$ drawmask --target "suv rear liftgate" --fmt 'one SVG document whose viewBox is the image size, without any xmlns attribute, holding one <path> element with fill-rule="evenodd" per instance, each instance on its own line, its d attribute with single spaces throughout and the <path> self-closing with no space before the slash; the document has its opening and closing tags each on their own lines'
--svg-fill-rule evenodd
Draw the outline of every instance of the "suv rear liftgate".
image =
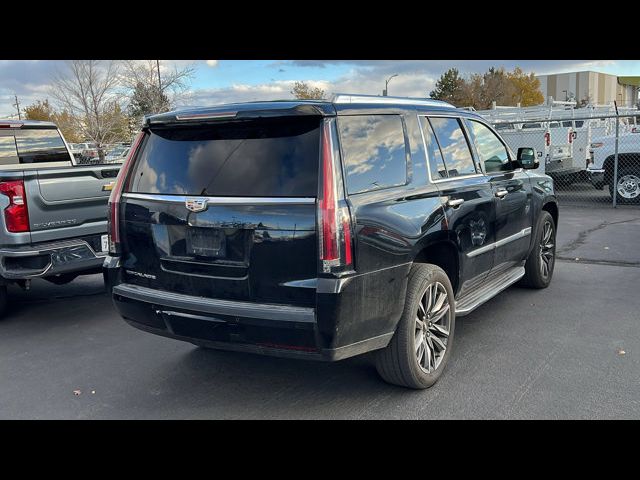
<svg viewBox="0 0 640 480">
<path fill-rule="evenodd" d="M 139 139 L 112 198 L 112 254 L 119 255 L 122 269 L 113 294 L 119 312 L 137 327 L 198 343 L 224 342 L 225 348 L 277 349 L 316 356 L 323 344 L 315 318 L 318 273 L 351 270 L 351 226 L 342 186 L 339 163 L 334 164 L 336 143 L 332 141 L 333 119 L 305 114 L 227 120 L 220 118 L 203 123 L 202 118 L 183 116 L 175 122 L 151 124 Z M 119 229 L 127 230 L 121 239 Z"/>
</svg>

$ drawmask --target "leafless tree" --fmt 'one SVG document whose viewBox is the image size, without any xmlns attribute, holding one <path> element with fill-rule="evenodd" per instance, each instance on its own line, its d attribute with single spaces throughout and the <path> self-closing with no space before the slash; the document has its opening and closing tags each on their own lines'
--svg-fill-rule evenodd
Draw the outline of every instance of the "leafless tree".
<svg viewBox="0 0 640 480">
<path fill-rule="evenodd" d="M 97 144 L 101 162 L 104 158 L 104 145 L 116 141 L 122 134 L 122 126 L 126 119 L 120 108 L 120 99 L 117 93 L 117 89 L 119 82 L 119 64 L 114 61 L 84 60 L 68 61 L 65 70 L 55 75 L 51 95 L 59 103 L 60 107 L 68 112 L 77 124 L 77 128 L 84 136 Z"/>
<path fill-rule="evenodd" d="M 187 90 L 194 75 L 195 69 L 191 64 L 179 68 L 176 64 L 172 69 L 161 64 L 160 60 L 127 60 L 122 62 L 122 68 L 120 72 L 120 83 L 125 88 L 125 93 L 135 105 L 136 114 L 160 113 L 169 110 L 174 107 L 177 101 L 181 99 Z"/>
</svg>

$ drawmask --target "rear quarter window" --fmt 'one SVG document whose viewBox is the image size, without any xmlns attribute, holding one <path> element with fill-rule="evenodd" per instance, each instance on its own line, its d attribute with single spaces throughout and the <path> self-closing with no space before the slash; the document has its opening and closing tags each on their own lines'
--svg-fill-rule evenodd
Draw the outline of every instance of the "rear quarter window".
<svg viewBox="0 0 640 480">
<path fill-rule="evenodd" d="M 129 191 L 138 193 L 217 196 L 272 197 L 313 197 L 317 195 L 320 142 L 320 117 L 283 117 L 276 119 L 265 119 L 190 127 L 176 126 L 154 128 L 147 135 L 141 152 L 137 157 L 129 182 Z"/>
<path fill-rule="evenodd" d="M 342 116 L 338 118 L 338 127 L 343 158 L 348 193 L 353 194 L 403 185 L 407 182 L 407 158 L 403 124 L 399 115 L 363 115 L 361 116 Z"/>
</svg>

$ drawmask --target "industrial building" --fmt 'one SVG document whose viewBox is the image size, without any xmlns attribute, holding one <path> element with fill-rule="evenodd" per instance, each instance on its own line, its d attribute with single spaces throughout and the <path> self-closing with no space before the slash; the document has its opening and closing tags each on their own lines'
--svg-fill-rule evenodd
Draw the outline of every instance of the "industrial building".
<svg viewBox="0 0 640 480">
<path fill-rule="evenodd" d="M 541 83 L 540 87 L 545 98 L 553 97 L 554 100 L 566 101 L 573 100 L 579 103 L 587 103 L 603 105 L 612 104 L 615 99 L 620 106 L 632 107 L 639 103 L 640 83 L 640 76 L 618 76 L 592 71 L 575 72 L 537 76 Z"/>
</svg>

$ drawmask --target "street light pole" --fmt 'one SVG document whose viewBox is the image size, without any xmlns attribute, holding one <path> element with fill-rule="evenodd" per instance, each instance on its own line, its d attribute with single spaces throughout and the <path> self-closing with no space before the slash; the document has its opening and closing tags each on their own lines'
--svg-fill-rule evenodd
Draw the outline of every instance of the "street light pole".
<svg viewBox="0 0 640 480">
<path fill-rule="evenodd" d="M 399 76 L 397 75 L 399 74 L 395 74 L 385 80 L 385 88 L 383 91 L 383 96 L 387 96 L 388 92 L 388 84 L 392 78 Z"/>
</svg>

